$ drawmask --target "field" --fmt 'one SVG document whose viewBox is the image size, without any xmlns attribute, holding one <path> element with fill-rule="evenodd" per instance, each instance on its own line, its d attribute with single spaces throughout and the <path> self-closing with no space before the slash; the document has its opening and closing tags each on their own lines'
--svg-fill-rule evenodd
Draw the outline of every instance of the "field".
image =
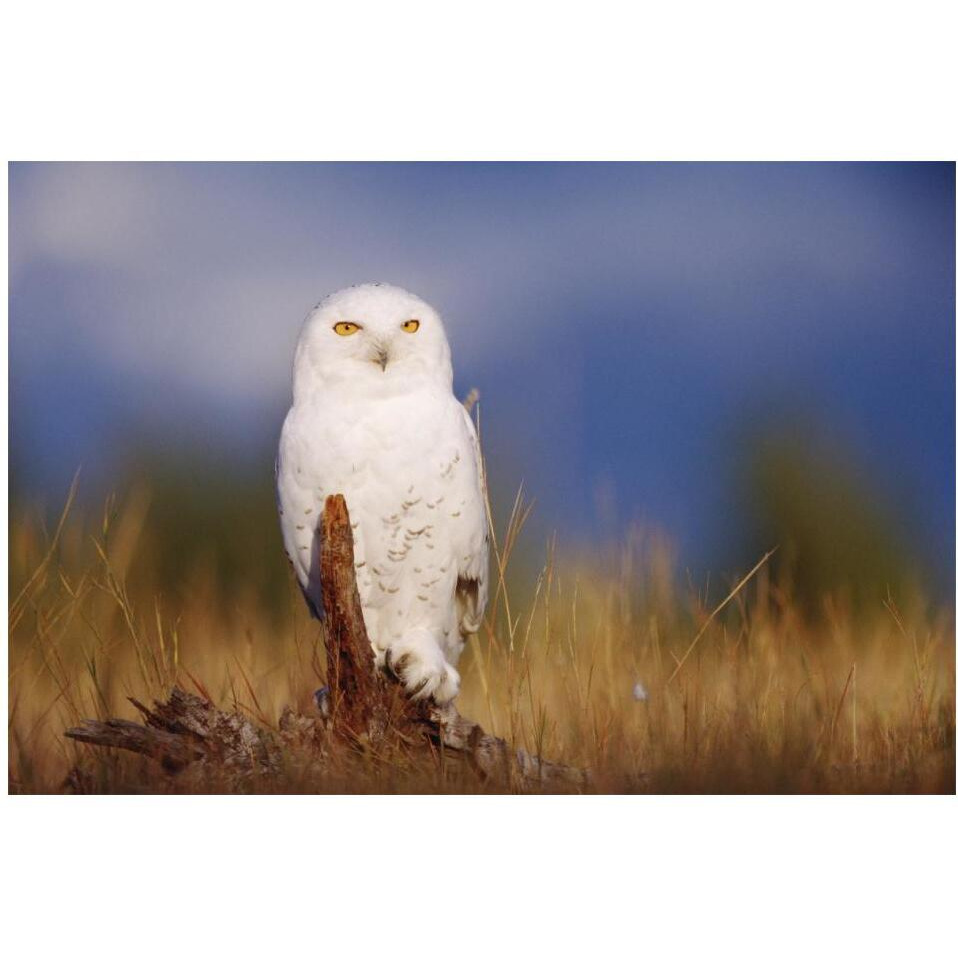
<svg viewBox="0 0 958 958">
<path fill-rule="evenodd" d="M 497 582 L 484 631 L 464 653 L 459 711 L 534 755 L 590 770 L 592 791 L 674 793 L 955 792 L 955 638 L 953 609 L 934 607 L 915 589 L 866 604 L 826 591 L 812 608 L 796 599 L 772 560 L 757 554 L 753 569 L 695 584 L 674 567 L 667 542 L 635 528 L 601 554 L 564 556 L 553 540 L 537 556 L 527 543 L 517 564 L 526 507 L 520 497 L 498 537 L 494 574 Z M 324 684 L 321 635 L 281 566 L 279 546 L 248 547 L 249 561 L 229 570 L 201 557 L 185 562 L 172 589 L 157 558 L 167 525 L 142 486 L 97 513 L 70 501 L 58 522 L 47 525 L 28 507 L 10 511 L 9 789 L 15 793 L 216 791 L 217 781 L 169 775 L 148 758 L 73 743 L 62 732 L 84 718 L 139 717 L 127 697 L 147 702 L 166 697 L 174 683 L 274 728 L 286 704 L 309 713 L 314 689 Z M 287 773 L 246 781 L 243 790 L 275 792 L 463 792 L 493 788 L 447 756 L 343 755 L 322 769 L 291 763 Z M 267 602 L 261 581 L 278 576 L 282 586 Z"/>
</svg>

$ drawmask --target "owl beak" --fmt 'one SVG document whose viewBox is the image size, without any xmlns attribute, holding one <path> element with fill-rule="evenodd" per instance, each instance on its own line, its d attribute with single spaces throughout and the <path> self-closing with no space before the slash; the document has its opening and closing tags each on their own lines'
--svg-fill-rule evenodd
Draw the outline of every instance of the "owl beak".
<svg viewBox="0 0 958 958">
<path fill-rule="evenodd" d="M 385 371 L 389 358 L 388 350 L 381 346 L 376 349 L 376 354 L 373 361 L 379 364 L 383 372 Z"/>
</svg>

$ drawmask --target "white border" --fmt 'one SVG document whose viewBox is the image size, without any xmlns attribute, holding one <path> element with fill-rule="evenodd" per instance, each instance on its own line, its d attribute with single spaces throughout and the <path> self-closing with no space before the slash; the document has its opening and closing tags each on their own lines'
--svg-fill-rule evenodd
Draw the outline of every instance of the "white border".
<svg viewBox="0 0 958 958">
<path fill-rule="evenodd" d="M 590 3 L 490 1 L 480 6 L 424 1 L 328 3 L 171 0 L 133 5 L 123 0 L 90 0 L 82 4 L 39 0 L 7 10 L 3 70 L 7 159 L 835 159 L 954 159 L 954 3 L 918 0 L 908 3 L 813 0 L 792 4 L 757 2 Z"/>
<path fill-rule="evenodd" d="M 17 871 L 7 890 L 5 937 L 14 954 L 148 955 L 407 954 L 504 955 L 720 954 L 743 955 L 926 955 L 944 952 L 953 938 L 955 823 L 954 799 L 681 798 L 487 798 L 360 797 L 13 799 L 18 827 L 12 842 Z"/>
<path fill-rule="evenodd" d="M 803 3 L 656 4 L 378 4 L 130 3 L 92 2 L 19 4 L 5 15 L 3 156 L 8 159 L 949 159 L 956 157 L 953 4 Z M 181 798 L 13 798 L 2 801 L 7 946 L 16 954 L 278 954 L 294 952 L 524 954 L 638 952 L 665 954 L 928 954 L 954 942 L 955 803 L 953 798 Z"/>
</svg>

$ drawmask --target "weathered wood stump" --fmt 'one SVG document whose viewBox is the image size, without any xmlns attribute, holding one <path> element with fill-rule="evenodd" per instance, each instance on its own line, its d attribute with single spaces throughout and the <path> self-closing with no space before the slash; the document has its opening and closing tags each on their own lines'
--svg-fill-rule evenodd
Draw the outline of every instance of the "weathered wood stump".
<svg viewBox="0 0 958 958">
<path fill-rule="evenodd" d="M 588 784 L 588 774 L 578 769 L 547 762 L 486 733 L 478 724 L 460 716 L 454 705 L 437 706 L 430 701 L 412 701 L 398 683 L 377 670 L 363 617 L 355 575 L 352 532 L 344 497 L 338 494 L 327 498 L 320 524 L 320 575 L 325 615 L 323 625 L 329 695 L 327 716 L 298 714 L 286 707 L 276 732 L 258 725 L 239 713 L 221 710 L 209 701 L 174 687 L 166 703 L 155 702 L 152 709 L 133 699 L 129 700 L 144 716 L 145 725 L 121 719 L 89 720 L 65 732 L 66 737 L 92 745 L 130 750 L 154 758 L 172 775 L 189 766 L 207 766 L 233 777 L 276 774 L 282 763 L 283 749 L 293 741 L 314 751 L 317 764 L 323 762 L 329 748 L 341 744 L 356 747 L 400 747 L 411 749 L 439 746 L 464 757 L 481 777 L 511 788 L 545 790 L 579 788 Z"/>
</svg>

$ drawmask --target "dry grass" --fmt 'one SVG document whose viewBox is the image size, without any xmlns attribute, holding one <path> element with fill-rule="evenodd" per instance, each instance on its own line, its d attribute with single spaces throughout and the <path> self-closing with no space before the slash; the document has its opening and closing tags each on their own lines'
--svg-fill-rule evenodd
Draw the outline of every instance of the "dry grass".
<svg viewBox="0 0 958 958">
<path fill-rule="evenodd" d="M 612 555 L 567 562 L 551 544 L 536 580 L 510 591 L 510 562 L 526 512 L 520 498 L 497 549 L 499 564 L 485 632 L 463 655 L 460 710 L 493 732 L 548 758 L 592 769 L 595 790 L 621 792 L 953 792 L 955 788 L 955 662 L 953 611 L 929 607 L 918 595 L 892 596 L 878 608 L 858 609 L 823 596 L 820 615 L 805 615 L 762 565 L 738 591 L 739 578 L 697 589 L 680 585 L 664 543 L 636 532 Z M 64 739 L 63 730 L 85 717 L 137 717 L 126 698 L 163 697 L 175 681 L 273 726 L 286 703 L 307 710 L 312 690 L 323 683 L 319 635 L 291 585 L 277 612 L 265 610 L 251 579 L 224 587 L 210 567 L 191 570 L 182 594 L 160 596 L 150 557 L 155 536 L 145 497 L 136 494 L 98 521 L 73 509 L 57 529 L 46 532 L 26 514 L 10 516 L 9 784 L 12 792 L 60 792 L 73 768 L 92 791 L 145 792 L 216 788 L 216 783 L 167 778 L 146 758 L 95 751 Z M 273 791 L 469 791 L 484 788 L 467 770 L 443 759 L 371 761 L 345 757 L 326 773 L 291 764 L 288 775 L 252 787 Z M 636 681 L 648 692 L 641 702 L 632 695 Z"/>
</svg>

